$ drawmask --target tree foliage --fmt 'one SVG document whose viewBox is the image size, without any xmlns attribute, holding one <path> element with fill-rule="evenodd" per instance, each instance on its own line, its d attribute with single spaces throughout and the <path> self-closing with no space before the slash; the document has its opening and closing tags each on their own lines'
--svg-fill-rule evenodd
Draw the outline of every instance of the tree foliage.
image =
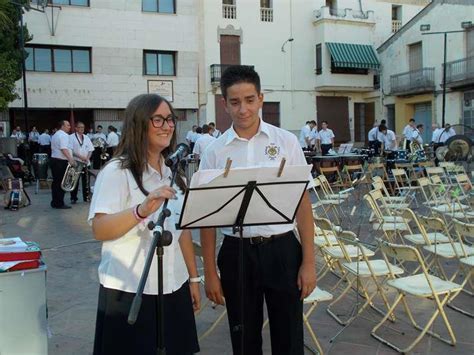
<svg viewBox="0 0 474 355">
<path fill-rule="evenodd" d="M 22 52 L 20 46 L 20 23 L 19 25 L 20 16 L 18 6 L 14 5 L 8 0 L 0 0 L 0 111 L 7 109 L 9 103 L 19 97 L 15 91 L 15 82 L 22 78 L 21 60 L 22 62 Z M 23 26 L 25 43 L 31 39 L 28 33 L 26 26 Z M 27 1 L 19 0 L 18 3 L 26 3 Z M 24 52 L 25 57 L 28 54 Z"/>
</svg>

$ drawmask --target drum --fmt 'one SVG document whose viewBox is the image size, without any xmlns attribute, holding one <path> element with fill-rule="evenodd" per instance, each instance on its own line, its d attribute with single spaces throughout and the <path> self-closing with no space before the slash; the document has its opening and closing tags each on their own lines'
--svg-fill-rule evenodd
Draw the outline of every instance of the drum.
<svg viewBox="0 0 474 355">
<path fill-rule="evenodd" d="M 415 161 L 418 162 L 423 162 L 427 160 L 426 154 L 424 150 L 419 150 L 415 152 L 416 157 Z"/>
<path fill-rule="evenodd" d="M 344 154 L 340 156 L 342 160 L 342 165 L 363 165 L 364 161 L 364 156 L 360 154 Z"/>
<path fill-rule="evenodd" d="M 393 151 L 394 155 L 393 154 L 395 162 L 396 161 L 407 161 L 408 159 L 407 151 L 405 150 L 397 150 Z"/>
<path fill-rule="evenodd" d="M 48 176 L 48 154 L 42 153 L 36 153 L 34 154 L 33 155 L 33 160 L 32 160 L 34 171 L 35 178 L 38 180 L 46 180 Z"/>
<path fill-rule="evenodd" d="M 198 170 L 199 166 L 199 160 L 192 158 L 187 158 L 186 160 L 186 164 L 185 173 L 187 181 L 187 185 L 190 186 L 191 179 L 194 173 Z"/>
</svg>

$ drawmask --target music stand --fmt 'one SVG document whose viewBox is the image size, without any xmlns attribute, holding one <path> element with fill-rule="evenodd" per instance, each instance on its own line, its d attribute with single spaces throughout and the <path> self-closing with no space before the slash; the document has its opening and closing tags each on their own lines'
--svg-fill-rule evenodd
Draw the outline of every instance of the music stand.
<svg viewBox="0 0 474 355">
<path fill-rule="evenodd" d="M 243 228 L 247 226 L 286 224 L 293 223 L 298 209 L 309 182 L 312 165 L 290 166 L 283 171 L 285 161 L 284 159 L 279 167 L 236 168 L 230 171 L 229 159 L 225 171 L 219 170 L 198 171 L 192 178 L 191 187 L 187 190 L 179 222 L 179 229 L 213 228 L 222 227 L 232 227 L 234 234 L 239 233 L 239 267 L 240 303 L 240 324 L 230 330 L 236 332 L 240 331 L 241 343 L 241 354 L 244 350 L 244 285 L 243 240 Z M 209 193 L 213 193 L 213 203 L 209 204 Z M 282 195 L 282 187 L 288 192 Z"/>
</svg>

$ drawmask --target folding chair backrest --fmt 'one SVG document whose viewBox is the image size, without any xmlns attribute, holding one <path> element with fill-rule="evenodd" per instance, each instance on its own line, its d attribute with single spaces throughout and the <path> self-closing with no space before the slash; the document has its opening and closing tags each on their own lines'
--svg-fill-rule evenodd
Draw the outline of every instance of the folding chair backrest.
<svg viewBox="0 0 474 355">
<path fill-rule="evenodd" d="M 456 165 L 455 164 L 454 162 L 439 162 L 439 167 L 444 168 L 448 167 L 452 167 Z"/>
<path fill-rule="evenodd" d="M 394 258 L 402 262 L 410 261 L 414 262 L 421 261 L 421 257 L 416 248 L 410 246 L 404 245 L 399 245 L 385 242 L 381 241 L 381 250 L 383 254 L 387 257 Z"/>
<path fill-rule="evenodd" d="M 444 184 L 440 176 L 441 175 L 431 175 L 430 178 L 432 184 L 439 185 L 444 185 Z"/>
<path fill-rule="evenodd" d="M 364 250 L 360 246 L 357 236 L 354 232 L 348 231 L 343 231 L 339 233 L 338 234 L 337 239 L 343 253 L 345 257 L 348 261 L 351 261 L 348 250 L 346 249 L 347 245 L 352 245 L 358 248 L 359 252 L 358 254 L 363 256 L 364 258 Z"/>
<path fill-rule="evenodd" d="M 383 214 L 376 202 L 375 202 L 370 194 L 367 194 L 363 197 L 367 204 L 379 221 L 383 220 Z"/>
<path fill-rule="evenodd" d="M 327 194 L 331 194 L 333 193 L 332 188 L 330 185 L 329 181 L 328 181 L 326 176 L 322 173 L 316 178 L 320 181 L 323 191 Z"/>
<path fill-rule="evenodd" d="M 405 221 L 411 234 L 413 234 L 413 232 L 409 224 L 411 222 L 413 222 L 419 231 L 419 232 L 422 236 L 424 240 L 426 245 L 430 245 L 431 244 L 426 234 L 426 230 L 413 210 L 409 208 L 405 208 L 400 211 L 400 213 L 402 217 Z"/>
<path fill-rule="evenodd" d="M 383 183 L 383 181 L 382 177 L 378 176 L 373 176 L 372 179 L 373 182 L 379 182 Z"/>
<path fill-rule="evenodd" d="M 456 232 L 458 237 L 458 241 L 461 243 L 468 238 L 474 238 L 474 223 L 467 223 L 460 221 L 456 219 L 453 219 L 454 228 Z M 465 251 L 463 245 L 462 244 L 462 248 L 465 253 Z"/>
<path fill-rule="evenodd" d="M 430 175 L 444 175 L 445 172 L 443 168 L 441 167 L 427 167 L 426 170 L 427 174 Z"/>
</svg>

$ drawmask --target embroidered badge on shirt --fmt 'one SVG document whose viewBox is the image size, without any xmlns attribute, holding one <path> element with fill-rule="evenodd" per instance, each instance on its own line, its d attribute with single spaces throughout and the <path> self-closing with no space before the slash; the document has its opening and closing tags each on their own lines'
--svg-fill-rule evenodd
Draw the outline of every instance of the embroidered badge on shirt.
<svg viewBox="0 0 474 355">
<path fill-rule="evenodd" d="M 280 152 L 280 147 L 277 146 L 273 143 L 271 143 L 271 144 L 265 147 L 265 155 L 267 155 L 268 156 L 270 160 L 275 160 L 279 154 Z"/>
</svg>

